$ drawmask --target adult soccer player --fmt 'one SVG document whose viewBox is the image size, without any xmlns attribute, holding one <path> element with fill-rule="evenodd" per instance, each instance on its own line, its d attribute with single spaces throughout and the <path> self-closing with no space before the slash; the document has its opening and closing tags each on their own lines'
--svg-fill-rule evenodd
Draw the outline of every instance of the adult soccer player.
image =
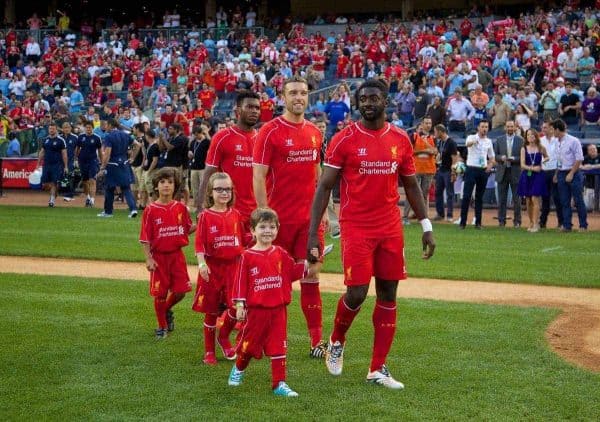
<svg viewBox="0 0 600 422">
<path fill-rule="evenodd" d="M 205 162 L 205 169 L 195 202 L 198 209 L 202 209 L 207 183 L 213 173 L 220 172 L 226 173 L 231 177 L 235 191 L 236 202 L 234 206 L 241 214 L 245 232 L 250 234 L 250 215 L 256 207 L 252 184 L 252 159 L 253 149 L 257 132 L 253 127 L 259 122 L 260 108 L 260 98 L 257 93 L 250 91 L 243 91 L 238 94 L 236 104 L 237 121 L 235 125 L 219 131 L 212 137 Z"/>
<path fill-rule="evenodd" d="M 271 208 L 278 214 L 281 224 L 278 236 L 275 243 L 287 250 L 296 261 L 305 259 L 305 249 L 307 242 L 310 217 L 310 208 L 320 171 L 320 152 L 322 145 L 322 136 L 320 130 L 303 116 L 307 107 L 309 90 L 306 80 L 300 77 L 293 77 L 286 80 L 283 85 L 283 92 L 285 103 L 285 110 L 283 115 L 272 120 L 261 127 L 256 140 L 253 155 L 253 184 L 257 207 L 262 208 Z M 310 348 L 310 356 L 318 358 L 324 357 L 326 345 L 322 340 L 322 303 L 320 293 L 317 267 L 315 276 L 301 279 L 301 307 L 306 320 L 311 341 Z"/>
<path fill-rule="evenodd" d="M 407 277 L 404 260 L 404 247 L 401 214 L 397 204 L 399 198 L 397 190 L 398 177 L 403 183 L 407 198 L 423 228 L 423 258 L 428 259 L 433 255 L 435 247 L 431 222 L 427 219 L 423 196 L 415 174 L 413 152 L 408 135 L 385 120 L 388 87 L 383 81 L 367 80 L 356 91 L 355 96 L 362 118 L 336 134 L 327 147 L 324 170 L 317 189 L 312 208 L 308 247 L 308 260 L 313 263 L 318 258 L 310 252 L 319 246 L 318 234 L 319 222 L 326 209 L 331 191 L 337 179 L 341 179 L 340 194 L 340 217 L 345 293 L 338 302 L 333 331 L 330 337 L 325 358 L 327 368 L 332 375 L 342 374 L 346 334 L 366 297 L 371 277 L 375 277 L 377 298 L 373 314 L 374 342 L 371 362 L 366 381 L 394 389 L 402 389 L 404 385 L 392 377 L 385 363 L 392 344 L 396 328 L 396 296 L 398 281 Z"/>
</svg>

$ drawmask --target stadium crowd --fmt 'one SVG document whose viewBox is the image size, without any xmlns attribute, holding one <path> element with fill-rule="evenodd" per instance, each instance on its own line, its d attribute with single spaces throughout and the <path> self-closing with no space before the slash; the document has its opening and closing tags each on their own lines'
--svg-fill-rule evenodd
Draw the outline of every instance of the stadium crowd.
<svg viewBox="0 0 600 422">
<path fill-rule="evenodd" d="M 372 30 L 343 16 L 316 17 L 315 23 L 333 22 L 347 24 L 343 32 L 308 33 L 304 24 L 282 18 L 277 36 L 270 38 L 250 29 L 258 21 L 254 9 L 225 12 L 222 8 L 200 28 L 193 26 L 168 37 L 160 31 L 146 31 L 132 24 L 121 28 L 113 24 L 97 39 L 91 26 L 76 34 L 69 30 L 69 17 L 61 11 L 59 20 L 45 23 L 56 26 L 56 31 L 38 32 L 44 23 L 35 15 L 28 19 L 29 33 L 25 40 L 11 27 L 0 37 L 0 141 L 10 146 L 11 155 L 38 153 L 40 142 L 47 138 L 50 121 L 72 124 L 75 133 L 84 133 L 84 122 L 91 122 L 95 133 L 102 139 L 107 131 L 104 122 L 114 118 L 128 132 L 138 123 L 148 123 L 160 138 L 170 138 L 168 128 L 175 122 L 185 137 L 191 138 L 194 128 L 204 125 L 207 139 L 222 125 L 229 126 L 234 123 L 233 100 L 237 92 L 250 89 L 261 94 L 260 122 L 268 122 L 283 109 L 282 87 L 284 80 L 298 74 L 308 79 L 310 89 L 336 86 L 322 92 L 309 108 L 309 117 L 325 117 L 328 138 L 348 124 L 355 113 L 349 86 L 342 82 L 348 78 L 383 78 L 390 88 L 388 120 L 412 133 L 425 116 L 431 117 L 431 128 L 443 123 L 456 141 L 475 131 L 480 121 L 490 120 L 490 138 L 505 135 L 505 123 L 515 121 L 517 134 L 523 135 L 528 128 L 540 129 L 543 122 L 560 117 L 567 123 L 570 133 L 580 138 L 600 139 L 600 100 L 596 88 L 600 78 L 598 9 L 575 9 L 568 4 L 559 9 L 534 11 L 485 23 L 475 8 L 462 18 L 403 22 L 397 19 L 376 24 Z M 181 17 L 175 12 L 165 12 L 161 28 L 178 27 Z"/>
</svg>

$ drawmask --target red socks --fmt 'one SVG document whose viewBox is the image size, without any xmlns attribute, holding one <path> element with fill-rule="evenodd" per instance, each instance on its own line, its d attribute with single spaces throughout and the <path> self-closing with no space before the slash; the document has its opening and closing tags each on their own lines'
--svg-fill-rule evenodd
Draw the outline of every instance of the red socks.
<svg viewBox="0 0 600 422">
<path fill-rule="evenodd" d="M 213 314 L 205 314 L 204 323 L 204 335 L 205 353 L 215 353 L 215 336 L 217 315 Z"/>
<path fill-rule="evenodd" d="M 166 311 L 171 309 L 174 305 L 181 301 L 185 296 L 185 294 L 181 293 L 170 293 L 167 298 L 166 303 Z"/>
<path fill-rule="evenodd" d="M 322 339 L 322 303 L 319 286 L 318 282 L 313 282 L 307 283 L 305 282 L 300 284 L 301 288 L 301 307 L 306 320 L 309 333 L 311 340 L 311 347 L 315 347 Z"/>
<path fill-rule="evenodd" d="M 374 329 L 374 338 L 373 351 L 370 369 L 371 372 L 380 369 L 385 362 L 393 341 L 396 329 L 396 301 L 376 301 L 375 307 L 373 313 L 372 318 Z"/>
<path fill-rule="evenodd" d="M 272 382 L 272 389 L 274 389 L 278 386 L 280 382 L 286 380 L 286 356 L 281 356 L 279 357 L 272 357 L 271 360 Z"/>
<path fill-rule="evenodd" d="M 164 298 L 154 297 L 154 307 L 159 329 L 167 329 L 168 323 L 167 325 L 166 314 L 167 309 L 166 306 L 166 302 Z"/>
<path fill-rule="evenodd" d="M 272 357 L 271 360 L 272 384 L 272 389 L 275 389 L 279 384 L 279 382 L 286 380 L 286 356 L 281 356 L 277 357 Z M 235 365 L 238 371 L 244 371 L 248 366 L 251 359 L 251 355 L 243 353 L 238 353 Z"/>
<path fill-rule="evenodd" d="M 251 354 L 239 353 L 236 360 L 236 368 L 240 371 L 244 371 L 247 367 L 248 366 L 251 359 Z"/>
<path fill-rule="evenodd" d="M 236 310 L 231 308 L 223 312 L 223 323 L 219 331 L 219 337 L 225 338 L 229 338 L 230 333 L 232 332 L 237 323 L 237 319 L 235 317 Z"/>
<path fill-rule="evenodd" d="M 358 313 L 360 311 L 360 307 L 353 310 L 348 307 L 344 301 L 345 295 L 344 295 L 339 298 L 335 318 L 333 332 L 331 336 L 331 343 L 338 341 L 343 344 L 345 341 L 345 335 L 352 323 L 355 317 Z"/>
</svg>

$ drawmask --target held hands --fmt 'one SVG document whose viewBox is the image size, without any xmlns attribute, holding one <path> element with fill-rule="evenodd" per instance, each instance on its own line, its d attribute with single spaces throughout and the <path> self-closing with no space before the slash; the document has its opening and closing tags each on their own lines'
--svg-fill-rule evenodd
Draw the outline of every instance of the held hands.
<svg viewBox="0 0 600 422">
<path fill-rule="evenodd" d="M 236 319 L 239 321 L 243 321 L 245 320 L 247 311 L 246 310 L 243 302 L 240 301 L 235 303 L 236 313 Z"/>
<path fill-rule="evenodd" d="M 566 175 L 565 180 L 567 183 L 571 183 L 573 179 L 574 175 L 570 172 Z"/>
<path fill-rule="evenodd" d="M 432 231 L 428 231 L 423 233 L 422 237 L 423 251 L 422 258 L 424 259 L 428 259 L 432 257 L 436 246 Z"/>
<path fill-rule="evenodd" d="M 146 267 L 149 272 L 150 272 L 154 271 L 157 267 L 157 265 L 155 261 L 152 257 L 150 257 L 146 259 Z"/>
<path fill-rule="evenodd" d="M 200 263 L 198 267 L 200 276 L 206 281 L 210 280 L 209 279 L 210 270 L 205 262 L 201 263 Z"/>
<path fill-rule="evenodd" d="M 307 252 L 307 260 L 309 264 L 313 264 L 317 263 L 319 258 L 320 258 L 321 252 L 319 248 L 319 242 L 316 236 L 311 236 L 309 239 L 308 243 Z"/>
</svg>

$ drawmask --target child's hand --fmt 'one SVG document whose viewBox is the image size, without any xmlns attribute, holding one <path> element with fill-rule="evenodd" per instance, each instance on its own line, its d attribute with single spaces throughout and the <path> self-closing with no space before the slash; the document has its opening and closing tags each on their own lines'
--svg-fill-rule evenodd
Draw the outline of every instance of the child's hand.
<svg viewBox="0 0 600 422">
<path fill-rule="evenodd" d="M 246 310 L 243 304 L 239 304 L 241 305 L 236 305 L 236 319 L 239 321 L 244 321 L 246 317 Z"/>
<path fill-rule="evenodd" d="M 208 282 L 209 278 L 210 271 L 206 263 L 204 263 L 199 265 L 199 273 L 204 280 Z"/>
<path fill-rule="evenodd" d="M 149 272 L 150 272 L 154 271 L 157 267 L 157 265 L 155 261 L 152 257 L 146 259 L 146 267 Z"/>
</svg>

